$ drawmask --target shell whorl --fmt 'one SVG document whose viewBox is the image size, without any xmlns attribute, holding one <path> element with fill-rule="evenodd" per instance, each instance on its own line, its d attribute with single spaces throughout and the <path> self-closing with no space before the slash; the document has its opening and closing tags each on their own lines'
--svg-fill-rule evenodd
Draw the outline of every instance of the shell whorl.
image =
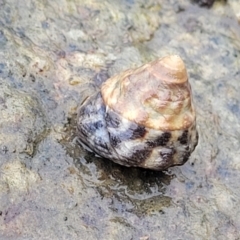
<svg viewBox="0 0 240 240">
<path fill-rule="evenodd" d="M 154 129 L 168 131 L 186 129 L 192 125 L 195 121 L 195 111 L 192 104 L 191 93 L 191 88 L 188 82 L 187 72 L 184 64 L 180 57 L 176 55 L 171 55 L 151 62 L 133 70 L 131 69 L 109 79 L 101 86 L 101 93 L 104 101 L 107 106 L 125 118 L 143 126 Z"/>
</svg>

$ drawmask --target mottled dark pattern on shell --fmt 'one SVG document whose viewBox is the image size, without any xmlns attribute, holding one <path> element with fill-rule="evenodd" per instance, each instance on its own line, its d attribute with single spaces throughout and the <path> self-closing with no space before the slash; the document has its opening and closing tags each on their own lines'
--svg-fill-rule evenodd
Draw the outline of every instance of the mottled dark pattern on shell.
<svg viewBox="0 0 240 240">
<path fill-rule="evenodd" d="M 122 117 L 117 113 L 105 106 L 100 92 L 98 92 L 90 97 L 78 108 L 78 123 L 77 121 L 78 135 L 81 142 L 82 142 L 99 155 L 103 157 L 108 158 L 117 163 L 126 166 L 140 167 L 158 170 L 163 170 L 175 165 L 181 165 L 185 163 L 196 146 L 198 138 L 195 125 L 186 130 L 165 131 L 150 129 L 130 121 Z"/>
</svg>

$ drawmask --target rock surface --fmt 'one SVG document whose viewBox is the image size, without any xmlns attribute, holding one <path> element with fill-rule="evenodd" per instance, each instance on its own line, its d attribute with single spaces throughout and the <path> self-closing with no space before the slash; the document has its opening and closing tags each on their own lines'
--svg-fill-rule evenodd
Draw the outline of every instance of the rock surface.
<svg viewBox="0 0 240 240">
<path fill-rule="evenodd" d="M 239 221 L 240 189 L 238 185 L 240 178 L 240 119 L 239 84 L 240 72 L 240 28 L 238 15 L 240 7 L 239 0 L 216 1 L 210 9 L 200 7 L 189 0 L 174 1 L 134 1 L 130 0 L 122 1 L 65 1 L 23 1 L 9 0 L 0 2 L 0 107 L 1 111 L 0 128 L 0 239 L 110 239 L 167 239 L 239 239 L 240 219 Z M 127 69 L 169 54 L 176 54 L 182 57 L 187 67 L 195 99 L 199 136 L 199 144 L 189 160 L 184 166 L 176 167 L 161 173 L 138 169 L 125 168 L 95 156 L 79 146 L 76 140 L 76 107 L 89 92 L 94 92 L 108 77 Z"/>
</svg>

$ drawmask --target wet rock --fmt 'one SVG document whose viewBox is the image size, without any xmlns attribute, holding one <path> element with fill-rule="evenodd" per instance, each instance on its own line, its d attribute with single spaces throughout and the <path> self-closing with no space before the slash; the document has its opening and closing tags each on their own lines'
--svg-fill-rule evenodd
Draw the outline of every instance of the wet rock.
<svg viewBox="0 0 240 240">
<path fill-rule="evenodd" d="M 206 7 L 212 7 L 212 6 L 216 0 L 194 0 L 194 2 L 196 2 L 199 6 Z M 228 0 L 224 0 L 225 2 Z"/>
<path fill-rule="evenodd" d="M 25 1 L 9 0 L 0 2 L 0 202 L 0 239 L 123 239 L 168 239 L 216 239 L 238 239 L 240 194 L 238 184 L 240 180 L 239 145 L 240 134 L 239 107 L 239 71 L 240 39 L 238 18 L 240 6 L 239 0 L 217 1 L 212 5 L 211 10 L 200 8 L 190 0 L 156 1 L 152 0 L 98 1 L 80 0 Z M 187 67 L 196 105 L 197 115 L 197 126 L 200 134 L 198 146 L 187 164 L 181 167 L 177 167 L 159 175 L 154 172 L 126 169 L 99 158 L 79 147 L 75 138 L 76 118 L 75 114 L 77 104 L 84 99 L 84 93 L 95 92 L 94 80 L 99 86 L 105 78 L 128 68 L 139 66 L 144 63 L 169 54 L 181 55 Z"/>
<path fill-rule="evenodd" d="M 46 119 L 43 112 L 42 106 L 40 105 L 38 100 L 29 94 L 2 84 L 0 87 L 0 109 L 1 113 L 0 124 L 0 148 L 1 164 L 4 158 L 12 154 L 19 154 L 24 153 L 28 155 L 33 155 L 36 148 L 39 143 L 47 133 L 47 124 Z"/>
</svg>

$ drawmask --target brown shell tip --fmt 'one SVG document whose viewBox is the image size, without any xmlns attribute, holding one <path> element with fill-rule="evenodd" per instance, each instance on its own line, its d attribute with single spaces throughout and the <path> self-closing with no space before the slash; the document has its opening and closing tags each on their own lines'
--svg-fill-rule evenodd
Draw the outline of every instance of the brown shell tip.
<svg viewBox="0 0 240 240">
<path fill-rule="evenodd" d="M 177 55 L 171 55 L 156 60 L 140 67 L 136 69 L 129 70 L 119 74 L 107 80 L 102 86 L 101 93 L 105 104 L 123 117 L 138 124 L 143 125 L 152 129 L 165 130 L 174 130 L 187 129 L 195 120 L 195 114 L 191 99 L 191 89 L 188 80 L 187 73 L 183 60 Z M 187 119 L 183 118 L 187 115 Z"/>
<path fill-rule="evenodd" d="M 185 67 L 185 66 L 181 58 L 179 57 L 181 56 L 175 55 L 170 55 L 162 58 L 162 63 L 167 67 L 170 69 L 176 70 L 179 69 L 184 69 Z"/>
<path fill-rule="evenodd" d="M 158 71 L 155 71 L 161 73 L 161 76 L 162 80 L 170 83 L 174 83 L 178 84 L 186 82 L 188 78 L 187 75 L 187 73 L 184 62 L 183 61 L 178 55 L 170 55 L 159 59 L 159 60 L 156 67 L 158 68 Z M 154 70 L 156 70 L 155 67 Z"/>
</svg>

